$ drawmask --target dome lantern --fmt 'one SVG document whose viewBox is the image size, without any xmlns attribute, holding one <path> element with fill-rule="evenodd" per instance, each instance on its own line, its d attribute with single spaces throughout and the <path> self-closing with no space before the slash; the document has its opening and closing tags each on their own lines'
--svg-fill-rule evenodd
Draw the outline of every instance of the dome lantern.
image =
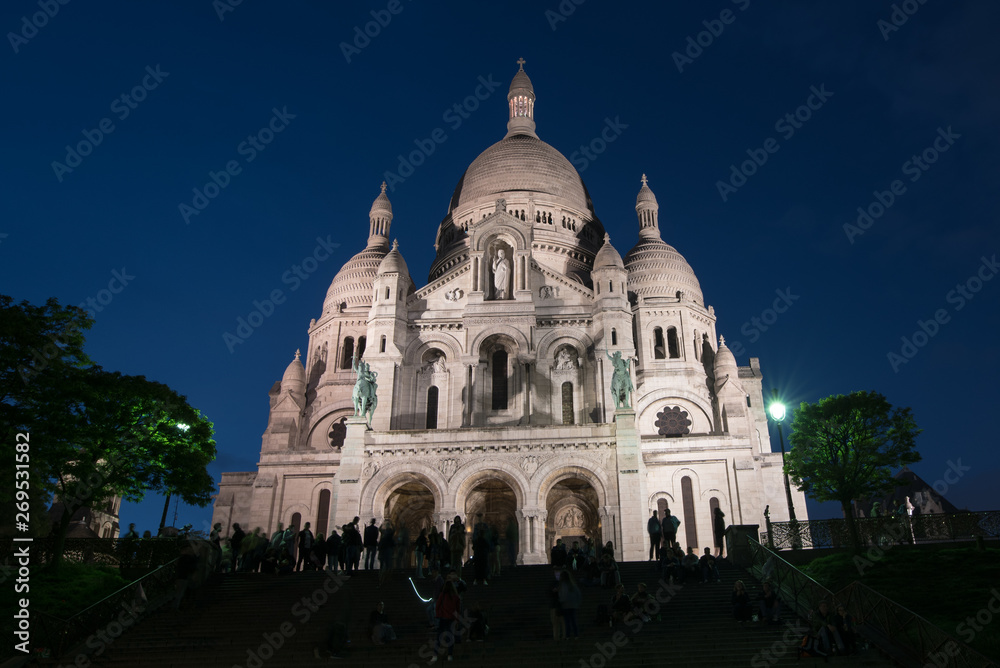
<svg viewBox="0 0 1000 668">
<path fill-rule="evenodd" d="M 512 80 L 508 94 L 509 119 L 507 125 L 508 131 L 506 136 L 524 134 L 536 137 L 535 131 L 534 110 L 535 96 L 531 82 L 523 68 L 525 61 L 522 57 L 518 59 L 519 69 Z"/>
</svg>

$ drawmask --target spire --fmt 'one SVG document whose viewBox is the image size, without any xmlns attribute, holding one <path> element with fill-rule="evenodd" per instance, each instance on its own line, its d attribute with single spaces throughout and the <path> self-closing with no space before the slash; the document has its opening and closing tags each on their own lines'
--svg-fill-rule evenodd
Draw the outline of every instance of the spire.
<svg viewBox="0 0 1000 668">
<path fill-rule="evenodd" d="M 370 211 L 370 225 L 369 246 L 387 244 L 391 222 L 393 217 L 391 204 L 386 194 L 387 184 L 383 181 L 381 185 L 381 193 L 374 201 Z"/>
<path fill-rule="evenodd" d="M 507 136 L 522 134 L 537 137 L 535 133 L 534 110 L 535 96 L 531 82 L 523 67 L 525 61 L 522 57 L 517 62 L 520 68 L 513 78 L 509 89 L 508 98 L 509 115 Z"/>
<path fill-rule="evenodd" d="M 636 210 L 640 226 L 640 237 L 651 237 L 660 238 L 660 233 L 658 227 L 658 204 L 655 195 L 648 186 L 647 177 L 644 173 L 641 178 L 641 187 L 637 196 L 636 205 Z"/>
</svg>

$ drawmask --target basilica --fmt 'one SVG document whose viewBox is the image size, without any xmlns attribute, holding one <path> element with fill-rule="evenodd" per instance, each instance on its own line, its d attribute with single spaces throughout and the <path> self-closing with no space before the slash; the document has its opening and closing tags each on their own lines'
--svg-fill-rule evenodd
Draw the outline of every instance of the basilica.
<svg viewBox="0 0 1000 668">
<path fill-rule="evenodd" d="M 713 511 L 722 508 L 728 525 L 763 525 L 767 505 L 773 520 L 788 519 L 779 453 L 772 452 L 767 426 L 759 360 L 740 366 L 717 332 L 714 308 L 706 305 L 698 279 L 685 258 L 662 238 L 657 199 L 644 175 L 635 201 L 637 240 L 608 238 L 581 177 L 565 156 L 536 135 L 534 89 L 522 63 L 509 86 L 507 134 L 477 156 L 459 180 L 433 242 L 437 252 L 425 284 L 417 287 L 398 244 L 389 242 L 393 215 L 385 184 L 371 206 L 368 243 L 334 276 L 319 316 L 311 322 L 305 354 L 298 352 L 269 393 L 269 414 L 256 472 L 223 473 L 212 521 L 275 532 L 279 522 L 326 533 L 360 515 L 362 521 L 390 519 L 414 538 L 422 527 L 447 531 L 455 517 L 516 529 L 518 563 L 544 563 L 555 539 L 609 541 L 626 561 L 647 558 L 646 520 L 667 508 L 681 520 L 677 541 L 698 551 L 713 544 Z M 633 391 L 620 403 L 611 391 L 625 368 Z M 372 387 L 374 399 L 357 412 L 357 387 Z M 804 519 L 805 496 L 792 490 L 800 521 Z"/>
</svg>

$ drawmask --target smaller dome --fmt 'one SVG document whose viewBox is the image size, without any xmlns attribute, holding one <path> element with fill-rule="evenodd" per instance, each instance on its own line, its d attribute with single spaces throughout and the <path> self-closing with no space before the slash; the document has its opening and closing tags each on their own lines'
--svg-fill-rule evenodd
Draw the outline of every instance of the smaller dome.
<svg viewBox="0 0 1000 668">
<path fill-rule="evenodd" d="M 286 369 L 282 378 L 281 385 L 282 390 L 299 394 L 304 394 L 306 383 L 306 375 L 304 367 L 300 359 L 301 352 L 298 349 L 293 360 Z"/>
<path fill-rule="evenodd" d="M 638 209 L 644 204 L 651 204 L 658 207 L 658 204 L 655 195 L 648 186 L 647 182 L 647 178 L 645 174 L 643 174 L 641 179 L 642 185 L 637 196 L 636 207 Z"/>
<path fill-rule="evenodd" d="M 383 181 L 381 185 L 381 193 L 374 201 L 369 215 L 372 216 L 379 212 L 389 213 L 391 217 L 392 211 L 391 202 L 386 194 L 387 184 Z"/>
<path fill-rule="evenodd" d="M 725 344 L 725 340 L 723 336 L 719 336 L 719 348 L 716 353 L 714 364 L 715 384 L 716 393 L 718 392 L 727 381 L 738 381 L 738 366 L 733 354 Z"/>
<path fill-rule="evenodd" d="M 595 270 L 609 268 L 618 269 L 624 272 L 624 264 L 621 256 L 611 243 L 609 234 L 606 233 L 604 237 L 604 243 L 595 257 L 593 268 Z"/>
<path fill-rule="evenodd" d="M 531 92 L 533 95 L 533 87 L 530 79 L 523 68 L 524 61 L 523 58 L 518 61 L 520 68 L 513 78 L 510 85 L 509 93 L 513 92 L 516 90 L 525 90 Z"/>
<path fill-rule="evenodd" d="M 409 278 L 408 268 L 404 259 L 398 249 L 398 240 L 394 240 L 391 251 L 382 259 L 376 275 L 383 275 L 389 273 L 396 273 Z"/>
</svg>

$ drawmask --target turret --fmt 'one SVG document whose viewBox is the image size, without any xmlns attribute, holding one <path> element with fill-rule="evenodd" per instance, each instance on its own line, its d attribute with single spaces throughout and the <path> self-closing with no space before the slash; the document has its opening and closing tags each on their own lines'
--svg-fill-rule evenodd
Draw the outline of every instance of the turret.
<svg viewBox="0 0 1000 668">
<path fill-rule="evenodd" d="M 509 118 L 507 126 L 508 130 L 507 136 L 523 134 L 529 135 L 537 138 L 535 131 L 534 110 L 535 98 L 532 83 L 522 67 L 526 61 L 522 58 L 517 61 L 520 67 L 518 71 L 513 78 L 508 93 Z"/>
</svg>

